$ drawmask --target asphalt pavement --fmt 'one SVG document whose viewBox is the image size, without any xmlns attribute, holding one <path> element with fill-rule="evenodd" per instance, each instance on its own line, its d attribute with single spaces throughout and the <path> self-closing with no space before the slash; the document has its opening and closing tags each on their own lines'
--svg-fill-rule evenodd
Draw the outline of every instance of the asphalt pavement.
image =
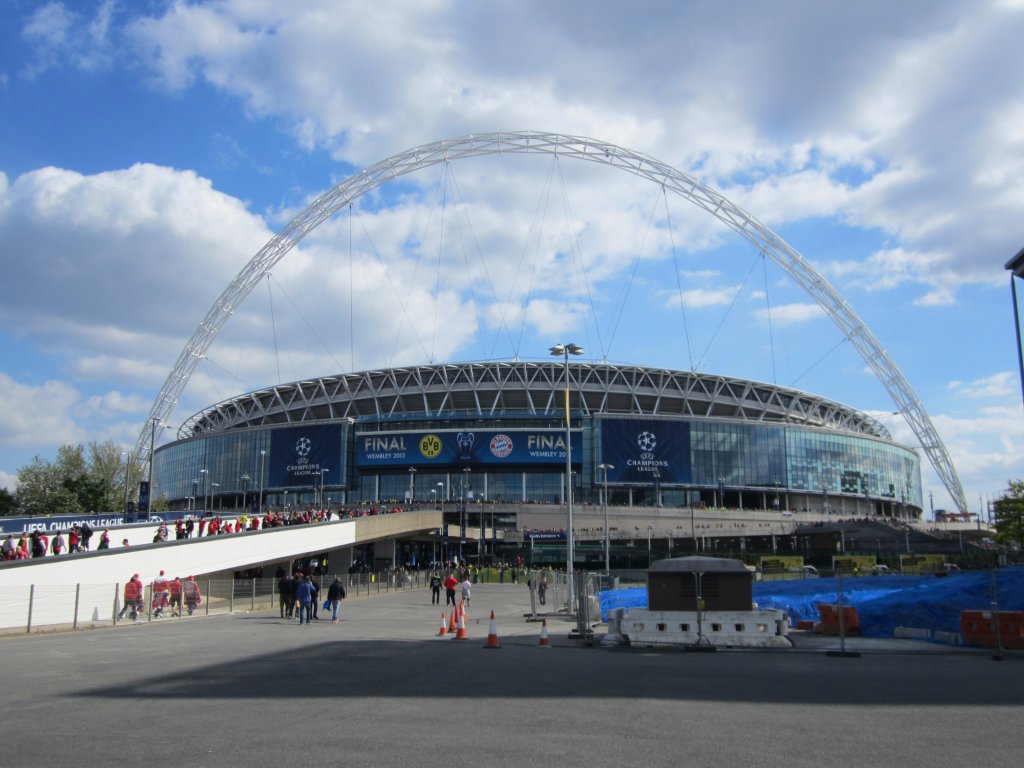
<svg viewBox="0 0 1024 768">
<path fill-rule="evenodd" d="M 524 620 L 529 595 L 523 585 L 480 585 L 474 588 L 466 640 L 437 636 L 445 606 L 432 606 L 426 589 L 346 600 L 337 626 L 323 618 L 305 627 L 270 612 L 203 617 L 0 639 L 0 750 L 17 766 L 270 766 L 353 764 L 364 766 L 635 766 L 928 766 L 999 765 L 1015 760 L 1020 751 L 1015 725 L 1024 712 L 1024 653 L 1009 653 L 997 663 L 988 651 L 956 649 L 914 641 L 850 639 L 846 648 L 862 653 L 856 658 L 828 656 L 836 640 L 798 636 L 793 650 L 702 652 L 589 646 L 568 638 L 569 622 L 551 615 L 548 625 L 551 647 L 540 647 L 540 624 Z M 499 649 L 485 649 L 490 611 L 495 611 Z"/>
</svg>

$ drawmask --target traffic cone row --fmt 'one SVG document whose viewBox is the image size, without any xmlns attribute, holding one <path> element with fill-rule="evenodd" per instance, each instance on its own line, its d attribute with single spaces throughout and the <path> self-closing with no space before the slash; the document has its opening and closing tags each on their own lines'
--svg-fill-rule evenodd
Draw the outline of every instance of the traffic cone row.
<svg viewBox="0 0 1024 768">
<path fill-rule="evenodd" d="M 446 624 L 445 611 L 441 615 L 441 622 L 437 637 L 446 636 L 451 633 L 455 639 L 468 639 L 468 632 L 466 628 L 466 617 L 464 603 L 461 603 L 452 610 L 450 617 L 450 623 Z M 483 647 L 487 649 L 500 649 L 501 645 L 498 637 L 496 618 L 493 609 L 490 614 L 489 630 L 486 643 Z M 539 641 L 539 647 L 546 648 L 551 647 L 546 619 L 543 619 Z"/>
</svg>

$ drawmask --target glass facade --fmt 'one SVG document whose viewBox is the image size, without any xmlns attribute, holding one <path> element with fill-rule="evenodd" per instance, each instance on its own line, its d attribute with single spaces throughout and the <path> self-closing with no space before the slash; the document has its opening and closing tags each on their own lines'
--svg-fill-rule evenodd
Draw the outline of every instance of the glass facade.
<svg viewBox="0 0 1024 768">
<path fill-rule="evenodd" d="M 674 428 L 689 431 L 688 482 L 668 482 L 654 478 L 648 482 L 609 482 L 609 494 L 615 504 L 682 506 L 697 502 L 711 505 L 765 508 L 781 503 L 790 509 L 855 509 L 843 506 L 843 501 L 865 502 L 876 511 L 922 508 L 919 455 L 913 450 L 882 439 L 807 427 L 774 425 L 712 419 L 672 419 Z M 541 466 L 476 467 L 468 473 L 460 466 L 419 467 L 411 473 L 408 466 L 356 467 L 356 431 L 373 425 L 342 426 L 341 466 L 323 470 L 304 485 L 273 487 L 269 481 L 273 434 L 281 441 L 286 431 L 279 428 L 253 428 L 184 440 L 159 448 L 154 459 L 154 500 L 165 500 L 174 509 L 235 509 L 254 504 L 260 488 L 264 489 L 264 503 L 272 506 L 324 504 L 402 503 L 412 489 L 416 502 L 458 501 L 462 498 L 500 502 L 561 503 L 564 498 L 564 459 Z M 603 476 L 596 468 L 606 447 L 601 445 L 599 419 L 574 420 L 573 480 L 575 500 L 599 503 Z M 495 418 L 487 427 L 501 430 L 524 424 Z M 435 423 L 407 419 L 410 428 L 435 429 Z"/>
</svg>

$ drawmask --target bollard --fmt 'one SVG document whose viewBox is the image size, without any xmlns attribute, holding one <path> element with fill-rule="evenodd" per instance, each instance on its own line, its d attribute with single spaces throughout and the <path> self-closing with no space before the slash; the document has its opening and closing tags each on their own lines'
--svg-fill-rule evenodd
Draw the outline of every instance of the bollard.
<svg viewBox="0 0 1024 768">
<path fill-rule="evenodd" d="M 113 606 L 113 625 L 116 626 L 118 620 L 120 587 L 119 583 L 115 583 L 114 591 Z"/>
<path fill-rule="evenodd" d="M 209 615 L 211 599 L 210 598 L 210 588 L 211 580 L 208 578 L 206 585 L 206 594 L 205 615 Z"/>
<path fill-rule="evenodd" d="M 252 578 L 252 589 L 251 608 L 251 612 L 255 612 L 256 608 L 256 578 Z"/>
<path fill-rule="evenodd" d="M 230 581 L 229 604 L 229 613 L 233 613 L 234 611 L 233 605 L 234 601 L 235 585 L 235 580 L 233 576 Z"/>
<path fill-rule="evenodd" d="M 78 620 L 80 601 L 80 592 L 81 584 L 77 582 L 76 587 L 73 623 L 73 629 L 78 629 Z"/>
</svg>

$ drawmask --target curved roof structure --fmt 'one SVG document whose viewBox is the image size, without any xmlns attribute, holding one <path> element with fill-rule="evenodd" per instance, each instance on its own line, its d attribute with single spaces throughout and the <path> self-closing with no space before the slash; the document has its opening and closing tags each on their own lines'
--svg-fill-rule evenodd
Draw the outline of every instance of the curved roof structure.
<svg viewBox="0 0 1024 768">
<path fill-rule="evenodd" d="M 359 372 L 282 384 L 233 397 L 191 416 L 180 429 L 178 437 L 185 438 L 249 427 L 347 419 L 375 422 L 411 417 L 430 418 L 562 417 L 564 407 L 565 369 L 561 362 L 492 361 L 425 365 Z M 779 386 L 723 376 L 608 363 L 574 363 L 569 367 L 572 410 L 589 414 L 707 418 L 811 426 L 891 440 L 885 426 L 864 413 L 822 397 Z"/>
</svg>

